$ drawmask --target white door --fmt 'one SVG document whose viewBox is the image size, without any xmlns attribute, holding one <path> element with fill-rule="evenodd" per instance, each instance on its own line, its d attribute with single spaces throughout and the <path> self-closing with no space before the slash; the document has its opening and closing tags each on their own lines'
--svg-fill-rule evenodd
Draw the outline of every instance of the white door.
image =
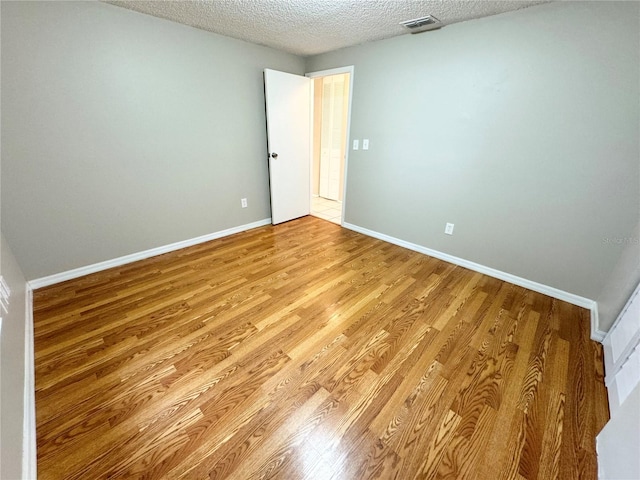
<svg viewBox="0 0 640 480">
<path fill-rule="evenodd" d="M 339 192 L 343 153 L 343 146 L 344 90 L 345 84 L 343 75 L 324 77 L 322 81 L 322 114 L 321 137 L 320 173 L 319 196 L 334 200 L 339 200 Z"/>
<path fill-rule="evenodd" d="M 272 70 L 264 69 L 266 109 L 272 221 L 273 225 L 310 214 L 310 122 L 311 80 L 305 77 Z"/>
</svg>

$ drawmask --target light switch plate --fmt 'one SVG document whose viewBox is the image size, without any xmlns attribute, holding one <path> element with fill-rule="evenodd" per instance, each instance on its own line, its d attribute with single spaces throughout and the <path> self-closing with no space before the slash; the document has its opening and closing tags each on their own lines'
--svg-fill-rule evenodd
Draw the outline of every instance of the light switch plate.
<svg viewBox="0 0 640 480">
<path fill-rule="evenodd" d="M 454 224 L 450 223 L 446 223 L 445 232 L 446 234 L 451 235 L 453 234 Z"/>
<path fill-rule="evenodd" d="M 353 139 L 353 150 L 358 150 L 359 148 L 359 140 L 355 139 L 354 141 Z"/>
<path fill-rule="evenodd" d="M 364 150 L 368 150 L 369 148 L 369 139 L 363 139 L 362 145 L 362 149 Z"/>
</svg>

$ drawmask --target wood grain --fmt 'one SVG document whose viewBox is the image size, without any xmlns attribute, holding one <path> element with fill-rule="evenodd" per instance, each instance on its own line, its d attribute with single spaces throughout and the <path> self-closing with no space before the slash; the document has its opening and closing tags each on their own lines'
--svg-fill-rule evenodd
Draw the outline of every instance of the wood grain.
<svg viewBox="0 0 640 480">
<path fill-rule="evenodd" d="M 542 295 L 351 231 L 310 216 L 281 225 L 264 227 L 45 288 L 34 293 L 38 470 L 41 479 L 131 478 L 150 479 L 396 479 L 596 479 L 595 437 L 608 418 L 601 347 L 590 341 L 588 311 Z"/>
</svg>

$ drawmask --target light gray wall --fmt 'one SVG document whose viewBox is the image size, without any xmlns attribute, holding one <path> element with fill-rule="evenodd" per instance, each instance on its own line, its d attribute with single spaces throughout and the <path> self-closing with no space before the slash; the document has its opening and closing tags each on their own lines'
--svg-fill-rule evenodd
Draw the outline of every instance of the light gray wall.
<svg viewBox="0 0 640 480">
<path fill-rule="evenodd" d="M 6 240 L 0 236 L 0 271 L 11 292 L 7 314 L 2 315 L 2 328 L 0 350 L 0 442 L 2 446 L 0 450 L 0 479 L 21 479 L 22 465 L 23 430 L 25 354 L 24 350 L 25 344 L 26 299 L 25 295 L 26 283 L 23 273 L 18 265 Z"/>
<path fill-rule="evenodd" d="M 262 69 L 266 67 L 299 74 L 304 73 L 304 59 L 292 55 L 213 34 L 99 2 L 2 2 L 2 229 L 29 280 L 248 223 L 270 217 Z M 241 210 L 240 198 L 246 197 L 250 207 Z"/>
<path fill-rule="evenodd" d="M 307 72 L 355 64 L 351 139 L 370 138 L 370 150 L 350 151 L 345 221 L 592 299 L 597 299 L 625 246 L 606 243 L 606 239 L 626 237 L 640 217 L 639 103 L 640 63 L 638 52 L 640 5 L 635 2 L 559 2 L 449 26 L 436 31 L 384 40 L 313 57 L 307 60 Z M 446 221 L 456 224 L 453 237 L 443 234 Z"/>
<path fill-rule="evenodd" d="M 614 247 L 622 243 L 624 249 L 613 271 L 610 275 L 603 289 L 597 299 L 599 315 L 599 329 L 605 332 L 610 329 L 636 287 L 640 282 L 640 223 L 638 223 L 630 234 L 624 237 L 608 239 L 607 243 Z"/>
</svg>

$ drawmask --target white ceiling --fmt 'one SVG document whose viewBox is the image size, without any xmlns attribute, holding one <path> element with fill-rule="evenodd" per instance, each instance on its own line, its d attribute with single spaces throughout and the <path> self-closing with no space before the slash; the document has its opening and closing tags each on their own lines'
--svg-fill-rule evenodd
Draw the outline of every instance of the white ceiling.
<svg viewBox="0 0 640 480">
<path fill-rule="evenodd" d="M 302 56 L 308 56 L 326 52 L 349 46 L 410 33 L 398 22 L 428 15 L 436 16 L 445 25 L 519 9 L 546 2 L 552 0 L 485 0 L 463 1 L 441 0 L 187 0 L 176 1 L 164 0 L 103 0 L 108 3 L 253 43 L 264 45 Z"/>
</svg>

